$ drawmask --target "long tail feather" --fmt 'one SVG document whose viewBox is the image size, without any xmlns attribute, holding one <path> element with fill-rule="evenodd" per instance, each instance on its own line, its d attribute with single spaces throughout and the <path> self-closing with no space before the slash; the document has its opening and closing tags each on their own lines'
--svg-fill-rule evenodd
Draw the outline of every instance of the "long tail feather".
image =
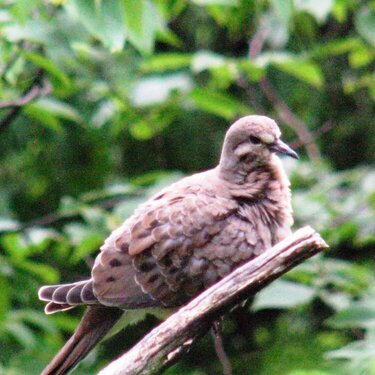
<svg viewBox="0 0 375 375">
<path fill-rule="evenodd" d="M 38 295 L 40 300 L 45 301 L 49 301 L 45 308 L 45 314 L 51 314 L 56 312 L 68 310 L 80 304 L 86 304 L 88 305 L 99 304 L 93 292 L 93 288 L 92 279 L 82 281 L 68 284 L 44 286 L 40 288 Z"/>
<path fill-rule="evenodd" d="M 82 360 L 99 340 L 101 340 L 118 320 L 124 312 L 120 309 L 94 306 L 87 307 L 87 309 L 72 337 L 67 342 L 40 375 L 62 375 L 66 374 Z"/>
</svg>

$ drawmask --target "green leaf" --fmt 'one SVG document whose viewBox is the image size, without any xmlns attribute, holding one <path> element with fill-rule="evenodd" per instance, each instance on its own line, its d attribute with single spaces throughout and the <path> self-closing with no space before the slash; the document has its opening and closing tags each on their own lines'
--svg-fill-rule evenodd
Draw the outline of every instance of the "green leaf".
<svg viewBox="0 0 375 375">
<path fill-rule="evenodd" d="M 369 7 L 364 6 L 356 13 L 355 22 L 355 26 L 359 34 L 370 44 L 374 47 L 375 45 L 375 10 Z"/>
<path fill-rule="evenodd" d="M 63 133 L 63 127 L 57 117 L 49 112 L 49 110 L 41 107 L 36 103 L 32 103 L 24 106 L 23 112 L 29 117 L 47 128 L 52 130 L 58 133 Z"/>
<path fill-rule="evenodd" d="M 349 37 L 346 38 L 329 41 L 321 45 L 317 45 L 311 49 L 311 51 L 309 54 L 310 57 L 322 57 L 339 55 L 347 53 L 351 51 L 354 51 L 362 45 L 363 43 L 361 39 L 357 37 Z"/>
<path fill-rule="evenodd" d="M 23 40 L 27 40 L 32 42 L 39 43 L 47 44 L 50 40 L 51 36 L 51 28 L 48 23 L 34 20 L 30 20 L 24 25 L 13 23 L 3 28 L 4 36 L 5 38 L 12 42 L 19 42 Z"/>
<path fill-rule="evenodd" d="M 190 75 L 183 73 L 176 73 L 174 74 L 159 76 L 151 76 L 139 81 L 132 91 L 130 97 L 132 103 L 136 106 L 146 106 L 161 103 L 167 100 L 172 92 L 185 92 L 190 90 L 193 84 Z"/>
<path fill-rule="evenodd" d="M 375 327 L 375 304 L 370 302 L 368 303 L 364 303 L 360 302 L 353 305 L 345 309 L 340 311 L 326 321 L 326 323 L 333 327 L 338 328 L 362 328 Z"/>
<path fill-rule="evenodd" d="M 295 3 L 296 9 L 301 11 L 305 11 L 315 17 L 315 19 L 321 23 L 325 22 L 328 16 L 329 15 L 334 4 L 334 0 L 297 0 L 293 3 Z"/>
<path fill-rule="evenodd" d="M 6 278 L 0 277 L 0 291 L 1 289 L 0 298 L 0 321 L 2 320 L 10 305 L 10 291 L 12 290 L 10 285 Z"/>
<path fill-rule="evenodd" d="M 129 41 L 141 52 L 145 54 L 151 54 L 153 50 L 154 46 L 155 32 L 163 27 L 163 21 L 160 14 L 153 4 L 148 0 L 126 0 L 124 3 L 126 28 L 127 27 Z"/>
<path fill-rule="evenodd" d="M 25 271 L 38 277 L 44 282 L 48 284 L 52 284 L 56 283 L 59 279 L 59 272 L 52 267 L 41 263 L 37 263 L 34 261 L 21 260 L 23 261 L 19 261 L 14 265 L 19 269 Z"/>
<path fill-rule="evenodd" d="M 68 103 L 60 101 L 56 99 L 48 98 L 42 98 L 33 103 L 34 107 L 38 107 L 40 110 L 44 110 L 57 117 L 68 120 L 78 123 L 80 123 L 84 120 L 82 118 L 76 109 Z"/>
<path fill-rule="evenodd" d="M 15 259 L 19 259 L 27 257 L 31 253 L 30 248 L 28 248 L 23 235 L 19 233 L 11 233 L 3 235 L 0 239 L 2 246 L 10 257 Z"/>
<path fill-rule="evenodd" d="M 158 109 L 150 113 L 150 115 L 135 122 L 131 124 L 129 130 L 133 137 L 140 140 L 146 140 L 150 139 L 159 133 L 167 127 L 174 121 L 175 117 L 175 112 L 172 110 L 158 110 Z"/>
<path fill-rule="evenodd" d="M 190 64 L 192 57 L 190 54 L 174 53 L 160 53 L 151 57 L 147 59 L 142 63 L 140 68 L 143 72 L 148 73 L 161 73 L 170 70 L 177 70 L 188 67 Z"/>
<path fill-rule="evenodd" d="M 252 308 L 256 310 L 269 309 L 267 308 L 280 309 L 284 309 L 307 303 L 311 301 L 315 294 L 314 288 L 284 280 L 278 280 L 257 294 L 255 301 Z"/>
<path fill-rule="evenodd" d="M 62 85 L 66 89 L 71 88 L 72 84 L 69 78 L 62 70 L 57 67 L 55 63 L 38 53 L 29 51 L 24 53 L 24 55 L 30 62 L 46 71 L 56 83 L 56 86 Z"/>
<path fill-rule="evenodd" d="M 194 73 L 199 73 L 205 70 L 220 67 L 226 64 L 226 59 L 222 56 L 215 53 L 213 53 L 209 51 L 200 51 L 196 53 L 195 53 L 192 60 L 191 64 L 191 68 Z"/>
<path fill-rule="evenodd" d="M 104 236 L 99 233 L 95 232 L 89 232 L 91 233 L 86 233 L 80 243 L 75 249 L 71 259 L 72 263 L 74 264 L 78 262 L 87 256 L 91 255 L 92 254 L 97 251 L 103 243 L 103 237 Z"/>
<path fill-rule="evenodd" d="M 30 323 L 38 327 L 43 329 L 47 332 L 54 334 L 58 333 L 57 332 L 55 327 L 46 315 L 42 312 L 35 311 L 30 309 L 21 309 L 23 310 L 12 311 L 12 319 L 19 322 Z"/>
<path fill-rule="evenodd" d="M 4 232 L 8 231 L 17 230 L 19 227 L 19 223 L 16 221 L 10 218 L 6 217 L 1 217 L 0 215 L 0 232 Z"/>
<path fill-rule="evenodd" d="M 265 70 L 264 68 L 260 67 L 246 59 L 238 61 L 238 68 L 245 74 L 247 79 L 251 82 L 257 82 L 264 76 Z"/>
<path fill-rule="evenodd" d="M 12 336 L 22 345 L 30 350 L 35 346 L 36 342 L 36 335 L 34 335 L 33 331 L 26 325 L 20 322 L 14 321 L 15 320 L 11 320 L 6 323 L 4 328 L 6 332 Z"/>
<path fill-rule="evenodd" d="M 286 27 L 288 27 L 293 11 L 293 1 L 291 0 L 270 0 L 270 4 L 274 14 L 278 16 L 278 17 Z"/>
<path fill-rule="evenodd" d="M 304 60 L 299 60 L 292 60 L 285 62 L 281 62 L 274 64 L 278 69 L 299 79 L 317 88 L 322 88 L 324 81 L 323 74 L 319 66 L 312 62 Z"/>
<path fill-rule="evenodd" d="M 196 88 L 190 93 L 189 97 L 194 103 L 196 107 L 206 112 L 211 113 L 229 120 L 241 115 L 245 115 L 251 113 L 252 111 L 250 108 L 235 99 L 224 93 L 204 88 Z"/>
<path fill-rule="evenodd" d="M 234 6 L 238 5 L 238 0 L 192 0 L 192 2 L 198 5 L 204 6 L 213 5 L 221 5 L 230 6 Z"/>
<path fill-rule="evenodd" d="M 114 52 L 122 50 L 125 40 L 125 31 L 123 15 L 124 9 L 123 2 L 120 0 L 72 0 L 67 3 L 67 7 L 72 6 L 78 18 L 89 32 L 103 43 L 112 52 Z"/>
<path fill-rule="evenodd" d="M 333 375 L 333 373 L 324 371 L 316 370 L 296 370 L 289 373 L 287 374 L 290 375 Z"/>
</svg>

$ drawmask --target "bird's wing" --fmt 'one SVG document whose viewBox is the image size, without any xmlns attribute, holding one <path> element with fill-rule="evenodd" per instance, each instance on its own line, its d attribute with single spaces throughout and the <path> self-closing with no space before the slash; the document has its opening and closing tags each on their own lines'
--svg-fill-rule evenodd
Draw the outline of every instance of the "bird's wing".
<svg viewBox="0 0 375 375">
<path fill-rule="evenodd" d="M 202 248 L 216 235 L 222 230 L 226 223 L 226 219 L 238 209 L 236 201 L 219 195 L 216 190 L 200 184 L 190 184 L 188 179 L 181 184 L 172 186 L 139 208 L 131 219 L 127 221 L 109 237 L 96 261 L 92 272 L 95 294 L 102 304 L 127 308 L 151 305 L 163 304 L 168 306 L 177 305 L 189 299 L 181 290 L 181 284 L 188 282 L 185 266 L 194 249 Z M 191 295 L 196 294 L 196 290 L 192 290 Z"/>
</svg>

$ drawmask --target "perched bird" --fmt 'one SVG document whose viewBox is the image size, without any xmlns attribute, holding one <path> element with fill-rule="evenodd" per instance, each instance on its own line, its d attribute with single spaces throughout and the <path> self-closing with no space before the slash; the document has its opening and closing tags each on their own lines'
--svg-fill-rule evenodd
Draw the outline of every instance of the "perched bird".
<svg viewBox="0 0 375 375">
<path fill-rule="evenodd" d="M 298 159 L 296 152 L 280 140 L 280 131 L 276 123 L 268 117 L 255 115 L 241 118 L 228 129 L 223 146 L 219 165 L 213 169 L 184 178 L 168 187 L 143 204 L 117 229 L 106 239 L 95 261 L 90 279 L 68 284 L 41 287 L 38 298 L 49 303 L 44 307 L 47 314 L 71 309 L 80 304 L 88 305 L 87 310 L 73 335 L 42 373 L 58 375 L 66 373 L 79 362 L 119 319 L 124 310 L 157 306 L 174 307 L 184 304 L 202 291 L 228 274 L 236 267 L 257 256 L 290 234 L 293 222 L 290 198 L 289 182 L 277 153 L 285 154 Z"/>
</svg>

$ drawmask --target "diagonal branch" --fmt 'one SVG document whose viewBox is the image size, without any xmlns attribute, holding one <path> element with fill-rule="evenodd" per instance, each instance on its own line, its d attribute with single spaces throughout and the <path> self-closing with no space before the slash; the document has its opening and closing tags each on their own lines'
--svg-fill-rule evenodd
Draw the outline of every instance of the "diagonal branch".
<svg viewBox="0 0 375 375">
<path fill-rule="evenodd" d="M 266 77 L 262 77 L 260 81 L 260 86 L 263 92 L 267 98 L 273 105 L 282 121 L 294 130 L 298 137 L 301 144 L 305 145 L 306 150 L 311 160 L 318 160 L 320 157 L 320 153 L 313 136 L 309 130 L 306 124 L 295 115 L 290 109 L 287 104 L 283 101 L 270 81 Z"/>
<path fill-rule="evenodd" d="M 216 319 L 244 299 L 260 290 L 298 264 L 328 247 L 320 235 L 308 226 L 299 230 L 258 257 L 242 266 L 201 294 L 166 320 L 147 335 L 131 349 L 101 371 L 98 375 L 138 375 L 155 374 L 168 367 L 183 353 L 188 349 L 196 338 L 206 333 Z"/>
<path fill-rule="evenodd" d="M 16 100 L 9 100 L 1 102 L 0 103 L 0 109 L 12 108 L 17 107 L 21 107 L 27 104 L 36 98 L 40 96 L 44 96 L 51 92 L 51 86 L 49 82 L 45 82 L 44 85 L 35 84 L 35 85 L 31 87 L 29 91 L 23 96 L 20 98 Z"/>
<path fill-rule="evenodd" d="M 52 90 L 51 84 L 47 81 L 42 82 L 44 73 L 43 70 L 39 69 L 30 87 L 24 91 L 23 96 L 16 100 L 12 101 L 8 100 L 6 101 L 0 102 L 0 110 L 9 109 L 7 115 L 2 118 L 0 122 L 0 132 L 6 129 L 20 113 L 23 106 L 24 106 L 36 98 L 42 96 L 49 94 Z"/>
<path fill-rule="evenodd" d="M 299 139 L 300 144 L 305 146 L 307 153 L 311 160 L 318 160 L 320 157 L 320 152 L 315 142 L 315 138 L 306 125 L 288 106 L 278 93 L 276 89 L 265 75 L 260 81 L 260 87 L 264 95 L 273 106 L 282 122 L 292 128 L 297 135 Z M 249 46 L 248 58 L 253 61 L 260 53 L 270 31 L 267 27 L 261 26 L 250 41 Z M 240 81 L 239 85 L 245 89 L 249 94 L 250 88 L 246 88 L 245 83 Z M 249 95 L 250 99 L 254 102 L 253 96 Z"/>
</svg>

